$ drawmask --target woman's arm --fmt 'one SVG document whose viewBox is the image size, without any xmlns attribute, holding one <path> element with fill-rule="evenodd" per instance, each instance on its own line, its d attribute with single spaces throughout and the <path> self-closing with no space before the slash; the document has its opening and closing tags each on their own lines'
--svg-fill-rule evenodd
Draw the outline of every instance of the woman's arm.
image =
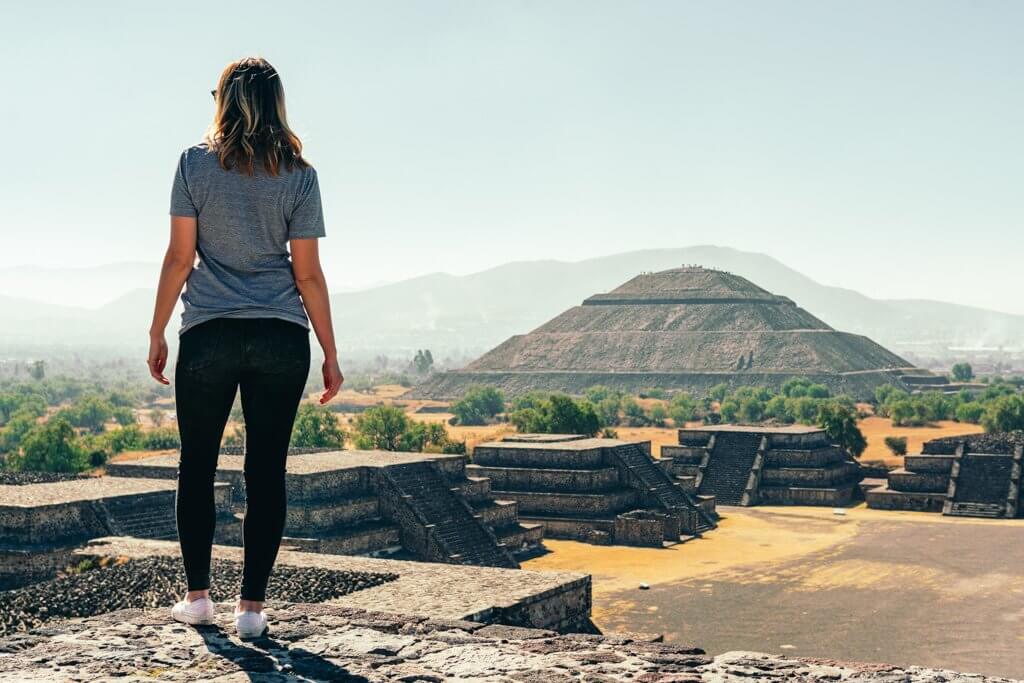
<svg viewBox="0 0 1024 683">
<path fill-rule="evenodd" d="M 321 404 L 326 403 L 338 393 L 344 380 L 338 361 L 333 328 L 327 284 L 320 263 L 317 239 L 292 239 L 290 243 L 292 267 L 297 287 L 310 320 L 325 357 L 322 371 L 325 390 L 320 399 Z"/>
<path fill-rule="evenodd" d="M 181 291 L 194 266 L 196 250 L 197 219 L 193 217 L 171 216 L 171 232 L 170 241 L 163 261 L 150 332 L 150 349 L 147 362 L 152 377 L 162 384 L 169 384 L 169 380 L 162 374 L 167 365 L 168 349 L 165 337 L 165 329 L 172 314 Z"/>
</svg>

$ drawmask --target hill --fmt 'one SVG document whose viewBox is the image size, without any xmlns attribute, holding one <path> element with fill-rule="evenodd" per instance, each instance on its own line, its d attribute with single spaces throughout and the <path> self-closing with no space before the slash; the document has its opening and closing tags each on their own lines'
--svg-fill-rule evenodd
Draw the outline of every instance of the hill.
<svg viewBox="0 0 1024 683">
<path fill-rule="evenodd" d="M 594 292 L 607 291 L 639 272 L 663 270 L 694 262 L 740 275 L 775 293 L 798 300 L 805 310 L 843 331 L 866 335 L 887 346 L 898 348 L 905 343 L 942 343 L 952 345 L 1018 345 L 1024 336 L 1024 317 L 936 301 L 873 299 L 851 290 L 822 285 L 768 256 L 721 247 L 696 247 L 637 251 L 575 262 L 548 260 L 510 263 L 469 275 L 432 274 L 370 289 L 332 294 L 340 345 L 351 354 L 405 353 L 411 349 L 429 347 L 438 355 L 458 351 L 473 356 L 514 334 L 527 332 Z M 123 279 L 126 295 L 97 309 L 31 303 L 31 287 L 20 289 L 18 298 L 0 298 L 0 344 L 48 341 L 61 335 L 78 343 L 135 347 L 144 344 L 152 303 L 152 291 L 129 289 L 144 280 Z M 85 286 L 72 279 L 68 287 Z"/>
</svg>

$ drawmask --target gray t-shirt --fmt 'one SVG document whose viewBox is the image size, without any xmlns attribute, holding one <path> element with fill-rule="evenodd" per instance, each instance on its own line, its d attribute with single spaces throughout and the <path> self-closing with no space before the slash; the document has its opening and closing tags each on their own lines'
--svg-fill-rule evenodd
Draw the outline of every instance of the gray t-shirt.
<svg viewBox="0 0 1024 683">
<path fill-rule="evenodd" d="M 200 323 L 216 318 L 280 318 L 308 327 L 307 317 L 294 280 L 288 248 L 290 239 L 324 237 L 325 231 L 317 174 L 312 167 L 288 171 L 282 167 L 278 176 L 269 175 L 257 161 L 254 177 L 235 170 L 227 171 L 220 166 L 218 158 L 204 143 L 187 149 L 181 155 L 171 192 L 170 215 L 197 217 L 197 250 L 199 262 L 190 275 L 181 298 L 184 304 L 180 334 Z"/>
</svg>

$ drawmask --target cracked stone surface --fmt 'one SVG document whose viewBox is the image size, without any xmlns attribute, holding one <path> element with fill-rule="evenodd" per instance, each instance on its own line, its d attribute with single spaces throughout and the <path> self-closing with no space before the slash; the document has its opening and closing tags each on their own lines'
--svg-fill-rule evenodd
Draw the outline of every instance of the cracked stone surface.
<svg viewBox="0 0 1024 683">
<path fill-rule="evenodd" d="M 294 681 L 384 681 L 423 682 L 464 681 L 541 683 L 627 681 L 638 683 L 817 681 L 996 683 L 1003 679 L 927 669 L 788 658 L 767 654 L 732 652 L 711 659 L 698 648 L 663 643 L 647 635 L 559 635 L 554 632 L 455 620 L 369 612 L 337 605 L 281 603 L 268 607 L 272 631 L 267 637 L 243 642 L 233 634 L 230 604 L 219 604 L 215 626 L 191 627 L 171 621 L 167 609 L 125 610 L 80 620 L 55 622 L 33 632 L 0 640 L 0 681 L 213 681 L 224 683 Z"/>
</svg>

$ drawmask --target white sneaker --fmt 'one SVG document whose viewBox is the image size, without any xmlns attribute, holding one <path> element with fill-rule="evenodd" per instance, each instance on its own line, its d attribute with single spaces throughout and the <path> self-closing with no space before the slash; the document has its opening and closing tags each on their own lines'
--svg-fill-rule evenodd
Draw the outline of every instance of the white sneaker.
<svg viewBox="0 0 1024 683">
<path fill-rule="evenodd" d="M 213 602 L 208 598 L 200 598 L 193 601 L 181 600 L 172 607 L 171 614 L 173 619 L 180 622 L 192 625 L 206 625 L 214 623 L 215 607 Z"/>
<path fill-rule="evenodd" d="M 257 638 L 263 636 L 268 630 L 267 620 L 264 612 L 240 611 L 236 608 L 235 615 L 235 624 L 236 630 L 240 638 Z"/>
</svg>

